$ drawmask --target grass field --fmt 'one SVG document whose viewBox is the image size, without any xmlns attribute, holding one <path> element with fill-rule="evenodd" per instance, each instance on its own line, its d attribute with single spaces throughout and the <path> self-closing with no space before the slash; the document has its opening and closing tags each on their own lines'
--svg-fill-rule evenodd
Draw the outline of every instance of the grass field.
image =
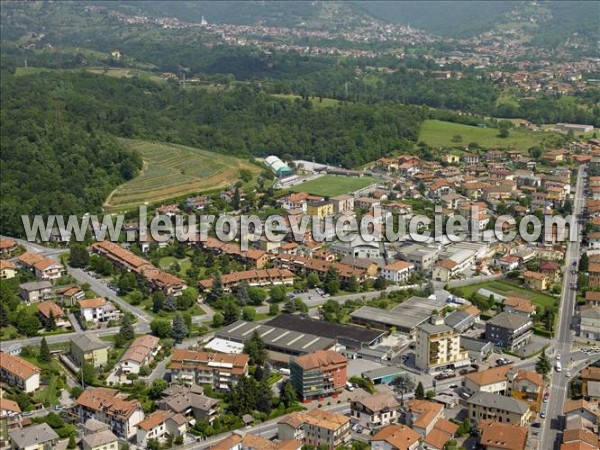
<svg viewBox="0 0 600 450">
<path fill-rule="evenodd" d="M 330 98 L 326 98 L 310 97 L 311 104 L 316 107 L 326 107 L 337 106 L 340 102 L 339 100 Z M 299 95 L 289 94 L 273 94 L 274 97 L 287 99 L 292 100 L 300 99 L 303 98 Z"/>
<path fill-rule="evenodd" d="M 149 71 L 139 69 L 127 68 L 94 68 L 58 69 L 53 69 L 37 67 L 18 67 L 15 71 L 15 76 L 23 76 L 35 74 L 43 72 L 55 72 L 59 71 L 68 72 L 86 71 L 86 72 L 118 78 L 131 78 L 135 76 L 156 82 L 164 82 L 165 79 Z"/>
<path fill-rule="evenodd" d="M 463 295 L 467 298 L 474 293 L 483 288 L 489 290 L 505 297 L 512 296 L 516 296 L 529 299 L 537 305 L 544 307 L 551 306 L 555 304 L 557 300 L 550 296 L 520 287 L 518 284 L 507 281 L 496 280 L 492 281 L 470 285 L 459 288 Z"/>
<path fill-rule="evenodd" d="M 315 195 L 319 195 L 329 197 L 344 194 L 349 194 L 355 191 L 366 187 L 378 181 L 372 177 L 367 176 L 359 177 L 350 177 L 330 175 L 325 175 L 321 177 L 292 187 L 290 190 L 296 192 L 306 192 Z"/>
<path fill-rule="evenodd" d="M 144 161 L 144 166 L 141 172 L 136 178 L 125 183 L 113 191 L 105 201 L 104 208 L 109 212 L 129 209 L 145 203 L 151 203 L 185 195 L 224 187 L 238 179 L 240 169 L 245 168 L 256 174 L 260 172 L 260 168 L 238 158 L 189 147 L 171 144 L 156 142 L 128 140 L 121 141 L 137 150 L 141 155 Z"/>
<path fill-rule="evenodd" d="M 512 149 L 525 152 L 532 147 L 541 144 L 545 138 L 551 137 L 547 133 L 537 132 L 516 128 L 510 128 L 508 138 L 498 138 L 498 129 L 492 128 L 482 128 L 449 122 L 434 120 L 426 120 L 423 124 L 419 136 L 419 140 L 433 147 L 463 147 L 471 143 L 478 143 L 482 148 L 507 149 Z M 461 142 L 452 142 L 455 135 L 461 135 Z"/>
</svg>

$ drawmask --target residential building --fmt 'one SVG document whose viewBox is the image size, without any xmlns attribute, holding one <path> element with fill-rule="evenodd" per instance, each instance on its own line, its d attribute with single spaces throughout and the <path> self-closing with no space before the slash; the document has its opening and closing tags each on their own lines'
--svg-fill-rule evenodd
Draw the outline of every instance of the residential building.
<svg viewBox="0 0 600 450">
<path fill-rule="evenodd" d="M 11 279 L 15 277 L 16 275 L 16 267 L 11 261 L 7 260 L 0 260 L 0 279 Z"/>
<path fill-rule="evenodd" d="M 446 316 L 444 318 L 444 323 L 448 326 L 452 328 L 459 333 L 463 333 L 467 330 L 471 328 L 475 323 L 479 321 L 480 314 L 480 310 L 474 306 L 470 306 L 463 309 L 459 309 L 455 310 Z"/>
<path fill-rule="evenodd" d="M 445 419 L 437 419 L 433 428 L 425 437 L 422 444 L 423 450 L 446 450 L 446 445 L 455 435 L 458 429 L 458 425 Z"/>
<path fill-rule="evenodd" d="M 435 315 L 431 317 L 429 322 L 423 323 L 417 327 L 415 350 L 416 366 L 421 370 L 428 372 L 436 371 L 450 367 L 461 367 L 470 363 L 468 353 L 460 348 L 460 334 L 456 333 L 454 329 L 444 324 L 444 319 L 440 316 Z"/>
<path fill-rule="evenodd" d="M 484 420 L 479 422 L 478 427 L 481 432 L 480 445 L 486 450 L 524 450 L 526 446 L 528 432 L 526 427 L 515 424 L 497 422 L 493 420 Z"/>
<path fill-rule="evenodd" d="M 219 413 L 219 401 L 215 399 L 205 396 L 201 387 L 194 385 L 190 387 L 176 385 L 172 385 L 163 392 L 163 398 L 157 402 L 157 407 L 162 410 L 166 410 L 186 417 L 188 423 L 198 421 L 205 420 L 211 424 Z"/>
<path fill-rule="evenodd" d="M 516 398 L 533 402 L 537 402 L 542 396 L 544 385 L 544 380 L 542 375 L 532 371 L 519 370 L 516 374 L 512 371 L 508 373 L 509 379 L 511 382 L 511 395 Z"/>
<path fill-rule="evenodd" d="M 55 325 L 59 328 L 71 328 L 71 324 L 63 310 L 57 304 L 52 301 L 45 301 L 37 305 L 37 310 L 39 319 L 43 326 L 47 326 L 53 317 Z"/>
<path fill-rule="evenodd" d="M 19 285 L 20 290 L 19 294 L 24 301 L 28 303 L 36 303 L 40 301 L 52 298 L 52 283 L 48 281 L 36 281 L 34 282 L 30 282 L 24 283 Z"/>
<path fill-rule="evenodd" d="M 399 424 L 394 424 L 386 426 L 370 438 L 371 450 L 419 450 L 421 435 L 407 426 Z"/>
<path fill-rule="evenodd" d="M 506 297 L 503 302 L 503 311 L 513 314 L 518 314 L 523 315 L 529 317 L 536 313 L 536 308 L 533 304 L 529 299 L 514 297 Z"/>
<path fill-rule="evenodd" d="M 510 389 L 510 385 L 507 374 L 513 369 L 513 365 L 503 365 L 505 366 L 493 367 L 486 370 L 470 373 L 464 376 L 462 384 L 466 391 L 471 394 L 482 392 L 492 393 L 498 395 L 507 395 Z"/>
<path fill-rule="evenodd" d="M 126 400 L 120 396 L 117 390 L 105 388 L 92 388 L 84 391 L 76 400 L 77 410 L 80 422 L 83 423 L 89 419 L 94 419 L 109 425 L 112 432 L 120 438 L 127 440 L 137 435 L 137 426 L 144 418 L 144 414 L 139 400 Z"/>
<path fill-rule="evenodd" d="M 0 239 L 0 255 L 9 255 L 16 251 L 18 247 L 18 245 L 16 241 L 9 239 Z"/>
<path fill-rule="evenodd" d="M 131 344 L 127 350 L 122 356 L 118 364 L 120 370 L 122 374 L 138 374 L 140 370 L 141 366 L 150 364 L 160 349 L 159 338 L 151 335 L 144 335 L 135 339 Z"/>
<path fill-rule="evenodd" d="M 175 414 L 169 411 L 162 410 L 158 410 L 145 417 L 142 421 L 138 423 L 137 428 L 136 442 L 139 447 L 146 448 L 149 439 L 155 439 L 162 442 L 167 436 L 177 437 L 185 434 L 187 430 L 187 419 L 180 414 Z"/>
<path fill-rule="evenodd" d="M 467 401 L 468 409 L 468 417 L 473 421 L 478 422 L 484 420 L 491 420 L 502 423 L 508 423 L 523 426 L 527 425 L 532 415 L 532 413 L 527 402 L 510 397 L 495 394 L 488 392 L 477 392 L 470 397 Z"/>
<path fill-rule="evenodd" d="M 321 219 L 325 217 L 334 215 L 334 206 L 332 202 L 326 201 L 307 201 L 307 215 L 313 217 L 317 217 L 315 218 Z"/>
<path fill-rule="evenodd" d="M 16 429 L 21 428 L 21 410 L 19 406 L 15 401 L 4 398 L 0 395 L 0 448 L 7 448 L 9 441 L 9 437 L 8 432 Z"/>
<path fill-rule="evenodd" d="M 494 345 L 490 342 L 486 340 L 482 340 L 463 335 L 461 338 L 461 345 L 468 353 L 470 358 L 473 363 L 480 363 L 487 359 L 493 350 Z"/>
<path fill-rule="evenodd" d="M 350 195 L 342 194 L 344 195 L 340 195 L 332 197 L 328 200 L 333 204 L 335 214 L 343 214 L 354 211 L 354 197 Z"/>
<path fill-rule="evenodd" d="M 580 377 L 582 381 L 582 392 L 584 396 L 586 395 L 592 398 L 596 399 L 600 398 L 600 367 L 590 366 L 580 372 Z"/>
<path fill-rule="evenodd" d="M 586 304 L 591 306 L 593 307 L 600 308 L 600 292 L 598 291 L 587 291 L 585 296 Z"/>
<path fill-rule="evenodd" d="M 244 434 L 239 431 L 235 431 L 232 435 L 210 447 L 211 450 L 301 450 L 303 443 L 297 440 L 273 441 L 260 436 L 248 433 Z"/>
<path fill-rule="evenodd" d="M 549 282 L 548 278 L 543 274 L 539 272 L 529 271 L 524 271 L 523 276 L 524 280 L 524 284 L 527 288 L 537 290 L 546 290 L 549 286 Z"/>
<path fill-rule="evenodd" d="M 407 405 L 406 424 L 410 426 L 415 431 L 424 437 L 432 431 L 437 421 L 443 418 L 444 411 L 444 407 L 442 404 L 425 400 L 412 399 Z"/>
<path fill-rule="evenodd" d="M 396 283 L 403 283 L 407 282 L 411 275 L 415 270 L 414 264 L 404 261 L 397 261 L 383 267 L 381 271 L 381 276 L 387 280 Z"/>
<path fill-rule="evenodd" d="M 63 306 L 73 306 L 79 300 L 85 298 L 85 292 L 80 288 L 76 286 L 70 286 L 56 290 L 56 295 L 60 296 L 60 301 Z"/>
<path fill-rule="evenodd" d="M 285 269 L 269 268 L 271 269 L 265 269 L 242 271 L 229 273 L 221 276 L 222 285 L 224 290 L 229 291 L 243 282 L 248 283 L 250 287 L 262 286 L 293 285 L 294 279 L 294 273 L 289 270 Z M 213 277 L 199 281 L 199 287 L 203 290 L 211 290 L 213 283 Z"/>
<path fill-rule="evenodd" d="M 346 368 L 348 364 L 347 358 L 339 353 L 331 350 L 320 350 L 312 353 L 296 357 L 290 358 L 290 381 L 303 401 L 307 402 L 329 396 L 337 396 L 344 388 L 346 384 Z"/>
<path fill-rule="evenodd" d="M 104 298 L 93 298 L 91 299 L 82 299 L 78 301 L 80 308 L 81 317 L 87 322 L 93 323 L 97 325 L 107 322 L 111 320 L 116 320 L 119 316 L 119 310 L 111 303 Z"/>
<path fill-rule="evenodd" d="M 600 309 L 589 305 L 585 305 L 579 308 L 579 320 L 578 335 L 581 337 L 586 339 L 600 341 Z"/>
<path fill-rule="evenodd" d="M 600 446 L 600 439 L 597 434 L 587 430 L 579 428 L 572 428 L 570 429 L 565 429 L 562 434 L 562 444 L 559 450 L 597 450 Z"/>
<path fill-rule="evenodd" d="M 66 271 L 64 266 L 52 258 L 44 258 L 32 264 L 36 278 L 43 280 L 55 280 L 59 278 L 64 275 Z"/>
<path fill-rule="evenodd" d="M 207 384 L 211 385 L 215 390 L 227 391 L 233 388 L 240 378 L 247 376 L 249 363 L 249 356 L 245 354 L 239 354 L 233 355 L 210 352 L 199 352 L 180 349 L 176 349 L 172 356 L 170 370 L 172 375 L 172 379 L 180 379 L 190 384 L 196 384 L 200 385 Z"/>
<path fill-rule="evenodd" d="M 81 333 L 83 334 L 78 334 L 70 339 L 70 357 L 80 368 L 85 363 L 89 363 L 95 368 L 103 366 L 108 362 L 108 350 L 109 346 L 107 343 L 100 340 L 93 335 Z"/>
<path fill-rule="evenodd" d="M 393 395 L 387 394 L 379 394 L 366 397 L 356 398 L 351 401 L 351 414 L 350 416 L 352 421 L 369 430 L 374 430 L 387 425 L 397 422 L 399 415 L 398 410 L 399 404 Z"/>
<path fill-rule="evenodd" d="M 590 288 L 595 288 L 600 287 L 600 264 L 598 263 L 590 263 L 588 267 L 588 272 L 589 276 L 588 280 L 588 284 Z"/>
<path fill-rule="evenodd" d="M 41 369 L 22 358 L 4 352 L 0 352 L 0 380 L 12 386 L 16 386 L 20 388 L 26 393 L 32 393 L 40 387 L 40 375 Z"/>
<path fill-rule="evenodd" d="M 25 428 L 16 429 L 9 432 L 9 436 L 12 443 L 12 450 L 49 450 L 55 448 L 60 439 L 58 434 L 46 423 L 41 423 Z"/>
<path fill-rule="evenodd" d="M 88 419 L 84 425 L 84 434 L 82 438 L 81 443 L 83 450 L 118 450 L 119 447 L 118 442 L 118 437 L 112 432 L 107 424 L 94 419 Z"/>
<path fill-rule="evenodd" d="M 508 312 L 502 312 L 486 322 L 485 338 L 499 347 L 506 348 L 512 351 L 517 350 L 527 345 L 531 340 L 533 333 L 533 322 L 529 317 L 518 314 L 512 314 Z"/>
<path fill-rule="evenodd" d="M 593 402 L 582 399 L 577 400 L 567 400 L 563 408 L 563 413 L 565 417 L 567 425 L 572 421 L 580 424 L 579 428 L 583 428 L 597 433 L 598 427 L 600 424 L 600 411 L 597 405 Z"/>
<path fill-rule="evenodd" d="M 316 408 L 306 412 L 298 412 L 290 414 L 278 422 L 278 435 L 280 440 L 297 440 L 301 441 L 305 444 L 317 447 L 321 445 L 333 450 L 343 445 L 349 444 L 351 440 L 350 418 L 343 415 Z"/>
</svg>

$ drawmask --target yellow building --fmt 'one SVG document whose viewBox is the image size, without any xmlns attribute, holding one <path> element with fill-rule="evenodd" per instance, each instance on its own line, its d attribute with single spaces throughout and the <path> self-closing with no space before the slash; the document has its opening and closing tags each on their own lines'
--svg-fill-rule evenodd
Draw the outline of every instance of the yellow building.
<svg viewBox="0 0 600 450">
<path fill-rule="evenodd" d="M 15 277 L 16 275 L 16 268 L 13 263 L 7 260 L 0 260 L 0 279 L 10 279 Z"/>
<path fill-rule="evenodd" d="M 455 164 L 459 163 L 460 159 L 461 158 L 457 155 L 451 154 L 445 154 L 443 157 L 443 159 L 446 163 L 451 164 Z"/>
<path fill-rule="evenodd" d="M 71 359 L 80 366 L 87 362 L 96 368 L 107 364 L 108 358 L 108 344 L 101 341 L 96 338 L 83 334 L 81 334 L 71 339 L 70 344 L 70 349 Z"/>
<path fill-rule="evenodd" d="M 313 216 L 321 218 L 334 215 L 334 208 L 333 204 L 327 201 L 313 201 L 307 203 L 307 213 L 309 216 Z"/>
<path fill-rule="evenodd" d="M 524 281 L 524 285 L 530 289 L 541 290 L 546 290 L 548 287 L 548 278 L 543 274 L 538 272 L 528 271 L 523 272 Z"/>
<path fill-rule="evenodd" d="M 416 364 L 419 369 L 427 372 L 466 365 L 470 362 L 468 352 L 461 350 L 460 343 L 460 335 L 456 333 L 454 329 L 444 324 L 444 320 L 442 316 L 433 315 L 428 323 L 426 322 L 417 327 L 416 336 Z"/>
</svg>

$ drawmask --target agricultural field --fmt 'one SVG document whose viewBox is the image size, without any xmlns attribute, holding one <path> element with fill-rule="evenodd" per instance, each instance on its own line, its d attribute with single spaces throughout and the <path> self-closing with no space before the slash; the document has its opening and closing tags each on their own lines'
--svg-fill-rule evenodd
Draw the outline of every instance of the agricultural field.
<svg viewBox="0 0 600 450">
<path fill-rule="evenodd" d="M 556 304 L 557 300 L 550 296 L 521 287 L 516 283 L 504 280 L 495 280 L 487 282 L 470 285 L 459 288 L 463 296 L 468 297 L 482 288 L 496 293 L 505 297 L 512 296 L 530 299 L 536 306 L 546 307 L 551 306 Z"/>
<path fill-rule="evenodd" d="M 516 150 L 526 153 L 529 148 L 539 145 L 543 145 L 545 141 L 553 139 L 556 133 L 538 132 L 517 128 L 510 128 L 508 138 L 502 138 L 498 137 L 499 130 L 494 128 L 482 128 L 455 123 L 436 120 L 425 120 L 421 128 L 419 136 L 419 140 L 427 144 L 432 147 L 463 147 L 471 143 L 478 143 L 482 148 L 495 149 L 505 149 Z M 456 142 L 455 136 L 460 136 L 460 142 Z"/>
<path fill-rule="evenodd" d="M 331 175 L 324 175 L 324 176 L 293 186 L 290 190 L 294 192 L 306 192 L 315 195 L 319 195 L 329 197 L 344 194 L 349 194 L 378 182 L 375 178 L 369 176 L 357 177 L 351 177 Z"/>
<path fill-rule="evenodd" d="M 328 98 L 310 97 L 309 99 L 313 105 L 313 106 L 318 107 L 329 107 L 336 106 L 341 102 L 336 99 Z M 274 97 L 287 99 L 290 100 L 296 100 L 303 98 L 299 95 L 289 94 L 273 94 Z"/>
<path fill-rule="evenodd" d="M 130 209 L 145 203 L 153 203 L 189 194 L 222 188 L 238 179 L 239 171 L 244 168 L 256 174 L 260 172 L 260 168 L 244 160 L 234 157 L 179 145 L 156 142 L 129 140 L 122 140 L 125 144 L 130 146 L 141 154 L 144 164 L 141 172 L 136 178 L 125 183 L 113 191 L 105 201 L 104 207 L 107 212 L 115 212 Z"/>
<path fill-rule="evenodd" d="M 56 69 L 36 67 L 18 67 L 15 71 L 15 75 L 20 76 L 25 76 L 45 72 L 55 72 L 59 71 L 68 72 L 79 72 L 83 71 L 95 74 L 118 78 L 131 78 L 135 76 L 151 81 L 158 82 L 164 82 L 165 79 L 149 71 L 131 68 L 92 68 L 92 67 L 83 69 L 79 68 L 75 69 Z"/>
</svg>

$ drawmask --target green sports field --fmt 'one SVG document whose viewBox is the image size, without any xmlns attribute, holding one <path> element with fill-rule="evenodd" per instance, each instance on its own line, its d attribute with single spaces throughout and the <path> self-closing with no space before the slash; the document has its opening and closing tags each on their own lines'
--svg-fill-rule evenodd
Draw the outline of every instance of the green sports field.
<svg viewBox="0 0 600 450">
<path fill-rule="evenodd" d="M 319 195 L 329 197 L 344 194 L 351 194 L 358 190 L 378 182 L 375 178 L 369 176 L 357 177 L 353 177 L 330 175 L 325 175 L 317 179 L 305 182 L 290 188 L 291 191 L 298 192 L 306 192 L 315 195 Z"/>
</svg>

